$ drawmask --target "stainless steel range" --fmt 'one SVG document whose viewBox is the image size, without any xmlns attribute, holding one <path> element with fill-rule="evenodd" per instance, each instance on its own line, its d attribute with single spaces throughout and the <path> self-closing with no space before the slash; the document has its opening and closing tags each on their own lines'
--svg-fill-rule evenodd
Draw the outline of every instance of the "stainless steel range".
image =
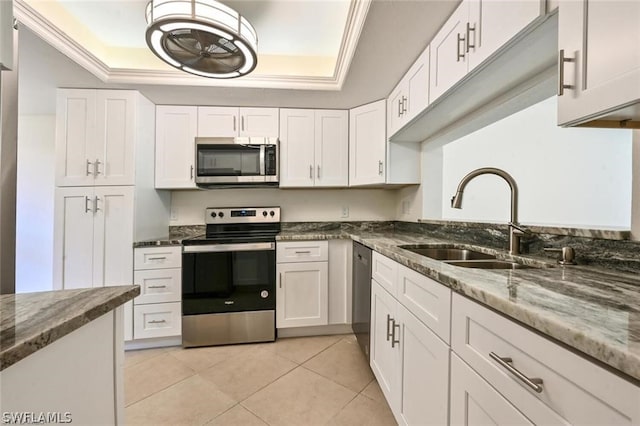
<svg viewBox="0 0 640 426">
<path fill-rule="evenodd" d="M 276 280 L 275 237 L 280 231 L 280 207 L 247 207 L 241 208 L 206 208 L 206 235 L 183 241 L 182 286 L 182 334 L 184 347 L 271 341 L 275 340 L 275 296 Z"/>
</svg>

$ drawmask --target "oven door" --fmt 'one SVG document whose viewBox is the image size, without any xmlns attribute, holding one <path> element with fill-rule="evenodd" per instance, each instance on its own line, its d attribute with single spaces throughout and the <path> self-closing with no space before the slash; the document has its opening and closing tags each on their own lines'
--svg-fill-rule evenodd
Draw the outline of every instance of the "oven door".
<svg viewBox="0 0 640 426">
<path fill-rule="evenodd" d="M 271 310 L 275 309 L 275 283 L 276 279 L 275 242 L 261 243 L 220 244 L 185 246 L 183 252 L 182 275 L 183 315 L 192 315 L 248 311 Z"/>
</svg>

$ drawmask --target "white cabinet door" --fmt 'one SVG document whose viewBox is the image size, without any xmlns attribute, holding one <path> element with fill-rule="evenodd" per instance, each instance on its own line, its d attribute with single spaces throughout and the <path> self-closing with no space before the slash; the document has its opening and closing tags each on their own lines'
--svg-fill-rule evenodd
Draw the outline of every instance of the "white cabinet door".
<svg viewBox="0 0 640 426">
<path fill-rule="evenodd" d="M 465 76 L 467 72 L 466 31 L 466 26 L 468 21 L 469 7 L 469 0 L 464 0 L 462 2 L 431 41 L 430 46 L 431 51 L 430 68 L 430 85 L 429 89 L 430 103 L 435 100 Z"/>
<path fill-rule="evenodd" d="M 156 152 L 155 187 L 161 189 L 195 188 L 194 174 L 195 150 L 195 140 L 198 120 L 197 107 L 183 106 L 156 106 Z"/>
<path fill-rule="evenodd" d="M 277 328 L 324 325 L 328 325 L 328 262 L 310 262 L 308 263 L 282 263 L 277 265 L 278 277 L 278 287 L 276 291 L 276 324 Z"/>
<path fill-rule="evenodd" d="M 198 112 L 197 123 L 197 137 L 234 137 L 238 135 L 238 130 L 239 124 L 238 122 L 239 108 L 235 107 L 197 107 Z"/>
<path fill-rule="evenodd" d="M 123 314 L 124 336 L 124 340 L 129 341 L 133 340 L 133 301 L 130 300 L 123 305 Z"/>
<path fill-rule="evenodd" d="M 399 337 L 401 348 L 400 391 L 396 393 L 397 399 L 395 404 L 401 424 L 410 425 L 426 424 L 441 425 L 448 425 L 449 369 L 449 358 L 450 350 L 448 346 L 403 306 L 398 304 L 397 318 L 400 324 Z"/>
<path fill-rule="evenodd" d="M 97 149 L 95 162 L 95 185 L 133 185 L 135 179 L 134 175 L 136 120 L 135 108 L 136 104 L 136 92 L 120 90 L 96 90 L 96 133 Z"/>
<path fill-rule="evenodd" d="M 314 123 L 315 119 L 314 110 L 304 109 L 281 109 L 280 114 L 280 187 L 309 187 L 314 186 L 315 180 L 314 154 L 315 138 Z"/>
<path fill-rule="evenodd" d="M 344 110 L 319 110 L 315 112 L 315 186 L 330 187 L 344 187 L 348 186 L 348 169 L 349 165 L 348 156 L 349 152 L 348 129 L 348 111 Z"/>
<path fill-rule="evenodd" d="M 501 395 L 467 365 L 454 354 L 451 354 L 451 424 L 468 426 L 483 425 L 534 425 L 531 421 L 515 408 Z"/>
<path fill-rule="evenodd" d="M 407 83 L 404 77 L 403 78 L 389 96 L 387 102 L 387 126 L 389 135 L 392 135 L 406 124 L 408 100 Z"/>
<path fill-rule="evenodd" d="M 382 100 L 350 110 L 349 135 L 349 185 L 352 186 L 385 183 L 386 163 L 386 101 Z"/>
<path fill-rule="evenodd" d="M 54 236 L 54 272 L 53 287 L 57 290 L 63 289 L 86 288 L 92 287 L 93 279 L 93 243 L 94 239 L 93 228 L 94 219 L 93 204 L 94 187 L 68 187 L 55 189 Z"/>
<path fill-rule="evenodd" d="M 572 87 L 564 89 L 564 94 L 558 97 L 558 124 L 563 125 L 592 118 L 605 111 L 640 100 L 640 17 L 640 0 L 582 1 L 561 1 L 559 8 L 559 49 L 564 52 L 565 57 L 573 61 L 561 64 L 564 71 L 564 84 Z M 631 117 L 622 113 L 616 118 L 620 120 Z"/>
<path fill-rule="evenodd" d="M 96 147 L 97 143 L 95 136 L 96 99 L 96 90 L 60 89 L 57 93 L 56 120 L 56 186 L 89 186 L 94 185 L 94 178 L 96 171 L 95 161 L 98 155 Z"/>
<path fill-rule="evenodd" d="M 392 339 L 394 331 L 398 337 L 398 327 L 394 327 L 394 319 L 397 323 L 396 313 L 397 305 L 396 300 L 374 280 L 372 280 L 371 300 L 370 363 L 372 370 L 385 397 L 389 403 L 394 414 L 397 413 L 396 405 L 399 391 L 400 369 L 400 345 L 395 343 L 392 346 Z"/>
<path fill-rule="evenodd" d="M 252 137 L 252 136 L 267 137 L 277 137 L 279 134 L 279 108 L 240 108 L 240 121 L 239 136 Z"/>
<path fill-rule="evenodd" d="M 405 77 L 406 81 L 408 104 L 406 108 L 405 118 L 406 122 L 410 121 L 426 108 L 429 104 L 429 76 L 430 46 L 427 47 L 408 71 Z"/>
<path fill-rule="evenodd" d="M 544 9 L 544 1 L 538 0 L 517 0 L 513 1 L 495 0 L 471 0 L 468 25 L 465 32 L 466 43 L 469 48 L 468 65 L 468 71 L 472 70 L 509 41 L 528 25 L 541 15 Z"/>
<path fill-rule="evenodd" d="M 133 281 L 133 242 L 134 188 L 130 186 L 122 186 L 120 187 L 96 187 L 93 201 L 94 213 L 93 275 L 93 287 L 101 286 L 130 285 Z"/>
</svg>

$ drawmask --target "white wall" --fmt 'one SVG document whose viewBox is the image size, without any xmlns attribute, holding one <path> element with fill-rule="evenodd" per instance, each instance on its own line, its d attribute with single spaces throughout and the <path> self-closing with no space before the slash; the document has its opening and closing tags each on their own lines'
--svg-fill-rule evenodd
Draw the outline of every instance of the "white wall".
<svg viewBox="0 0 640 426">
<path fill-rule="evenodd" d="M 629 228 L 631 199 L 631 163 L 632 131 L 611 129 L 559 128 L 556 124 L 557 105 L 555 96 L 463 137 L 443 147 L 442 218 L 449 220 L 504 222 L 509 220 L 509 192 L 507 184 L 499 177 L 489 175 L 477 177 L 465 189 L 462 210 L 450 208 L 449 201 L 462 177 L 472 170 L 482 167 L 495 167 L 503 169 L 514 177 L 519 187 L 519 221 L 523 223 L 598 228 Z"/>
<path fill-rule="evenodd" d="M 16 293 L 52 290 L 54 197 L 54 181 L 55 115 L 21 115 L 18 122 L 18 153 L 16 218 Z"/>
<path fill-rule="evenodd" d="M 171 225 L 191 225 L 204 223 L 204 211 L 206 207 L 263 206 L 280 206 L 282 210 L 282 222 L 329 221 L 394 220 L 396 211 L 396 196 L 395 191 L 376 189 L 291 189 L 283 190 L 270 188 L 260 189 L 248 189 L 229 189 L 186 191 L 173 191 L 171 204 L 172 216 Z M 350 215 L 346 218 L 342 217 L 342 206 L 348 207 Z"/>
</svg>

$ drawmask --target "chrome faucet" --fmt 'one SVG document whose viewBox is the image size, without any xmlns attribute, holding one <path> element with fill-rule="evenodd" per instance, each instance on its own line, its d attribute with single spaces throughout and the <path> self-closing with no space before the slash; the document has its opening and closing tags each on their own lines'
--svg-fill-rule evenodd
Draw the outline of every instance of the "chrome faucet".
<svg viewBox="0 0 640 426">
<path fill-rule="evenodd" d="M 509 184 L 511 191 L 511 218 L 508 224 L 509 228 L 509 253 L 513 255 L 520 254 L 520 239 L 527 231 L 517 223 L 517 213 L 518 191 L 516 183 L 512 176 L 500 169 L 494 168 L 479 168 L 467 174 L 461 181 L 458 186 L 456 193 L 451 200 L 451 207 L 461 209 L 462 205 L 463 191 L 467 184 L 475 177 L 485 174 L 493 174 L 501 177 Z"/>
</svg>

